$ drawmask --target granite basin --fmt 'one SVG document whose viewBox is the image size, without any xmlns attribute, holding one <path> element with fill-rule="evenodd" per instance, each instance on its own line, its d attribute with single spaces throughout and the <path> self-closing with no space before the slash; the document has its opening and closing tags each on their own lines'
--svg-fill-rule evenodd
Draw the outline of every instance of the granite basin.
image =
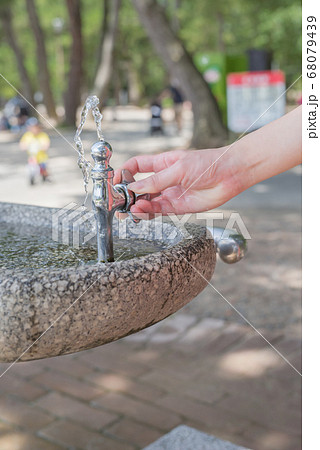
<svg viewBox="0 0 320 450">
<path fill-rule="evenodd" d="M 24 361 L 63 355 L 99 346 L 139 331 L 156 323 L 171 315 L 189 302 L 205 288 L 214 271 L 216 259 L 216 247 L 213 240 L 208 238 L 206 228 L 192 224 L 186 225 L 187 233 L 174 226 L 172 222 L 162 223 L 142 222 L 136 226 L 126 222 L 126 235 L 133 242 L 142 237 L 150 241 L 160 239 L 163 246 L 161 250 L 147 255 L 105 264 L 93 263 L 67 267 L 19 267 L 11 268 L 8 260 L 8 265 L 0 268 L 0 362 Z M 35 230 L 39 238 L 44 236 L 65 239 L 75 232 L 80 243 L 93 231 L 94 223 L 92 216 L 87 219 L 75 221 L 66 220 L 70 211 L 63 215 L 59 209 L 4 203 L 0 203 L 0 222 L 2 227 L 17 228 L 27 235 L 30 229 Z M 115 225 L 114 236 L 119 239 L 123 231 Z M 95 242 L 94 235 L 89 242 Z"/>
</svg>

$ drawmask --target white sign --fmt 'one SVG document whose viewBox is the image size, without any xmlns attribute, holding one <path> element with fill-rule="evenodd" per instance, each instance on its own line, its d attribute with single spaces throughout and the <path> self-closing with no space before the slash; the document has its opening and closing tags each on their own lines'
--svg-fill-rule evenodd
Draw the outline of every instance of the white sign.
<svg viewBox="0 0 320 450">
<path fill-rule="evenodd" d="M 283 71 L 261 71 L 255 72 L 230 73 L 227 77 L 227 108 L 228 128 L 232 131 L 238 133 L 252 131 L 282 116 L 285 112 L 286 101 L 285 90 L 285 77 Z"/>
</svg>

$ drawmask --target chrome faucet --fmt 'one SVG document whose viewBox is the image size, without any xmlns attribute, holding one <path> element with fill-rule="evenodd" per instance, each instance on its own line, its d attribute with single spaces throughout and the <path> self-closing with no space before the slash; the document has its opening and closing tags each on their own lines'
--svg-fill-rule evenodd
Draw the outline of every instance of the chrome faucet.
<svg viewBox="0 0 320 450">
<path fill-rule="evenodd" d="M 131 206 L 140 198 L 150 200 L 150 194 L 136 194 L 128 188 L 128 184 L 136 180 L 128 170 L 122 170 L 121 179 L 121 183 L 113 185 L 114 171 L 109 164 L 112 154 L 112 146 L 107 142 L 102 140 L 95 143 L 91 148 L 91 154 L 95 164 L 91 172 L 93 184 L 92 204 L 96 220 L 97 226 L 98 262 L 114 262 L 112 225 L 115 211 L 129 214 L 134 223 L 138 223 L 139 219 L 135 218 L 130 211 Z"/>
</svg>

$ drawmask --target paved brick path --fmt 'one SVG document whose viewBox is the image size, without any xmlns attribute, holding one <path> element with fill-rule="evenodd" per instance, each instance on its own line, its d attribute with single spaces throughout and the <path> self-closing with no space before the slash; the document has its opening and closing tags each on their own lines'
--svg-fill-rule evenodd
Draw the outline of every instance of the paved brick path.
<svg viewBox="0 0 320 450">
<path fill-rule="evenodd" d="M 249 327 L 210 318 L 198 319 L 194 316 L 179 312 L 167 320 L 149 329 L 106 346 L 73 355 L 14 365 L 0 380 L 0 449 L 40 450 L 67 448 L 125 450 L 142 448 L 176 426 L 183 423 L 239 444 L 256 449 L 300 449 L 300 376 L 268 346 L 262 338 Z M 264 334 L 277 349 L 284 354 L 297 369 L 301 370 L 301 345 L 298 339 L 286 339 L 279 333 L 266 330 Z M 8 365 L 2 364 L 1 371 Z"/>
</svg>

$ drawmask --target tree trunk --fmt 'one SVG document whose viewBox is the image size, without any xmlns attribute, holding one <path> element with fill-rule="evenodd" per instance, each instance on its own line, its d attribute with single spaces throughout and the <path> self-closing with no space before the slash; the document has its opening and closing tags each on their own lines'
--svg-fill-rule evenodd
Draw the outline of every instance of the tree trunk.
<svg viewBox="0 0 320 450">
<path fill-rule="evenodd" d="M 54 100 L 50 84 L 50 77 L 47 60 L 47 55 L 46 51 L 45 44 L 44 34 L 40 24 L 35 5 L 34 0 L 26 0 L 27 11 L 28 13 L 30 25 L 34 35 L 36 43 L 36 50 L 38 65 L 38 78 L 39 86 L 43 94 L 44 102 L 49 116 L 56 119 L 57 117 Z"/>
<path fill-rule="evenodd" d="M 182 43 L 176 36 L 172 30 L 165 15 L 163 8 L 153 0 L 132 0 L 142 23 L 155 49 L 161 57 L 171 76 L 179 80 L 183 93 L 192 104 L 194 119 L 193 139 L 191 143 L 192 147 L 199 148 L 204 148 L 214 146 L 220 146 L 224 144 L 227 137 L 227 132 L 222 120 L 220 112 L 216 101 L 209 87 L 200 73 L 195 66 L 191 57 L 184 47 Z"/>
<path fill-rule="evenodd" d="M 24 96 L 29 102 L 33 103 L 33 91 L 31 82 L 25 66 L 23 52 L 22 52 L 16 39 L 16 34 L 13 29 L 12 22 L 12 14 L 10 8 L 6 8 L 1 11 L 1 21 L 3 30 L 7 41 L 14 53 L 16 59 L 19 75 L 21 80 L 22 92 Z"/>
<path fill-rule="evenodd" d="M 103 104 L 106 98 L 109 83 L 112 73 L 112 64 L 115 41 L 117 31 L 118 27 L 118 19 L 119 11 L 121 0 L 111 0 L 111 3 L 109 7 L 109 11 L 108 26 L 104 35 L 102 47 L 101 59 L 94 82 L 93 93 L 99 97 L 101 106 Z"/>
<path fill-rule="evenodd" d="M 138 74 L 132 64 L 130 62 L 126 64 L 126 68 L 128 87 L 128 91 L 129 103 L 136 105 L 138 105 L 141 98 L 141 91 L 140 87 Z"/>
<path fill-rule="evenodd" d="M 81 98 L 82 68 L 82 55 L 83 51 L 82 42 L 81 19 L 80 0 L 66 0 L 69 17 L 71 36 L 72 34 L 72 43 L 70 51 L 70 66 L 68 78 L 68 87 L 64 97 L 65 101 L 65 123 L 69 126 L 75 126 L 77 109 L 80 104 Z"/>
<path fill-rule="evenodd" d="M 94 75 L 93 80 L 95 80 L 97 73 L 98 69 L 99 69 L 102 57 L 104 37 L 106 33 L 108 25 L 107 21 L 109 14 L 109 0 L 103 0 L 103 9 L 101 25 L 99 35 L 100 37 L 100 41 L 97 49 L 95 74 Z"/>
</svg>

